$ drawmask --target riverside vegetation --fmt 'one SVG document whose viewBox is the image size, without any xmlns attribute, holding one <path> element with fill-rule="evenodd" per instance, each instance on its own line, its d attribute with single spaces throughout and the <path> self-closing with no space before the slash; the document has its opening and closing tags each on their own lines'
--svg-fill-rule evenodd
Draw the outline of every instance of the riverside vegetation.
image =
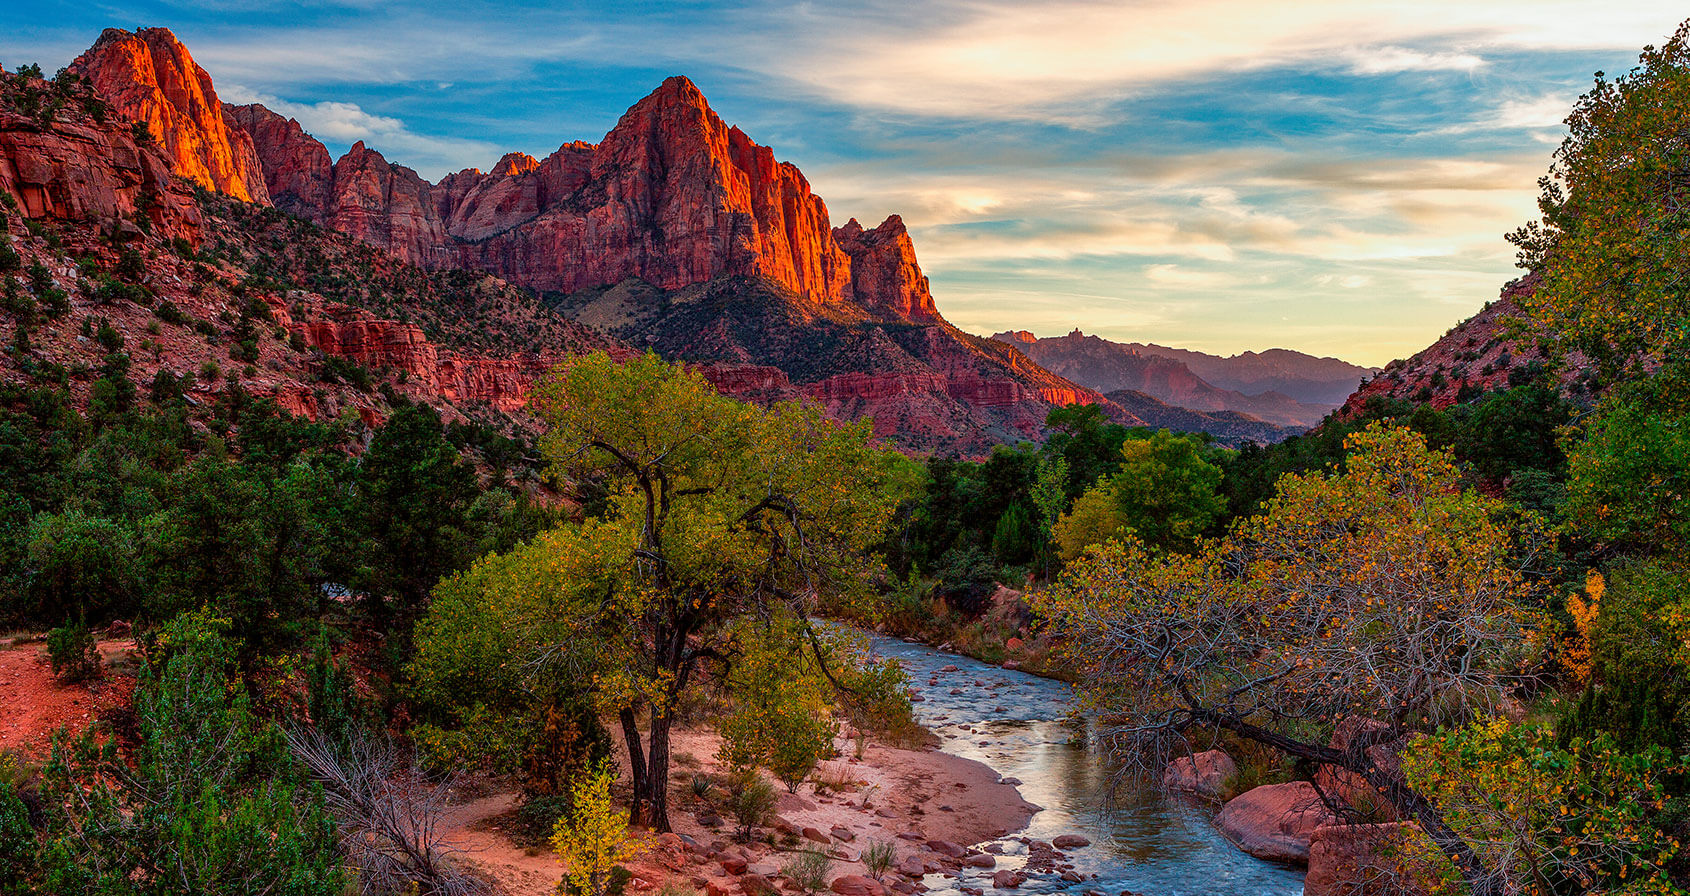
<svg viewBox="0 0 1690 896">
<path fill-rule="evenodd" d="M 1628 75 L 1598 81 L 1574 109 L 1535 223 L 1514 236 L 1540 285 L 1523 299 L 1519 334 L 1547 352 L 1506 388 L 1446 407 L 1382 401 L 1275 447 L 1231 451 L 1196 437 L 1123 428 L 1083 405 L 1052 411 L 1045 444 L 1000 447 L 982 461 L 904 458 L 803 402 L 754 407 L 719 395 L 700 374 L 649 356 L 579 355 L 541 380 L 532 408 L 544 434 L 530 443 L 392 396 L 386 423 L 302 421 L 228 383 L 207 407 L 169 378 L 135 385 L 115 330 L 91 399 L 80 409 L 63 376 L 0 391 L 0 617 L 15 627 L 47 630 L 55 668 L 68 678 L 101 675 L 88 633 L 121 618 L 137 627 L 142 663 L 133 708 L 55 738 L 48 756 L 0 755 L 0 893 L 470 893 L 487 887 L 455 861 L 435 826 L 452 770 L 508 775 L 568 866 L 567 893 L 603 896 L 626 884 L 631 828 L 669 828 L 670 733 L 682 718 L 714 722 L 734 775 L 723 798 L 751 837 L 776 795 L 763 772 L 792 787 L 833 750 L 837 726 L 908 733 L 910 709 L 899 669 L 873 661 L 859 639 L 813 622 L 831 616 L 959 641 L 1000 658 L 1010 635 L 1042 638 L 1050 662 L 1078 681 L 1106 743 L 1127 766 L 1153 771 L 1171 756 L 1218 744 L 1308 779 L 1342 772 L 1378 796 L 1343 808 L 1351 817 L 1407 819 L 1357 890 L 1472 894 L 1676 893 L 1690 885 L 1690 785 L 1682 755 L 1690 741 L 1690 309 L 1678 192 L 1690 162 L 1690 30 L 1682 29 Z M 9 212 L 0 286 L 33 316 L 72 301 L 22 265 Z M 1029 586 L 1033 613 L 982 623 L 1003 582 Z M 1560 388 L 1569 365 L 1592 366 L 1581 394 Z M 630 779 L 618 790 L 611 738 L 623 739 Z M 818 875 L 797 860 L 790 875 L 812 890 Z"/>
</svg>

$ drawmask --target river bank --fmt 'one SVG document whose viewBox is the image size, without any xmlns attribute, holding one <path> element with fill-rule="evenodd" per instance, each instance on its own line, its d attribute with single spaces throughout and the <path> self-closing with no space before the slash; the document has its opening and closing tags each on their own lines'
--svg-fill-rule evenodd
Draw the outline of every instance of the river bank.
<svg viewBox="0 0 1690 896">
<path fill-rule="evenodd" d="M 1180 802 L 1153 789 L 1118 785 L 1115 768 L 1068 719 L 1074 703 L 1072 688 L 1062 682 L 942 653 L 928 646 L 877 636 L 872 641 L 877 654 L 898 660 L 915 686 L 917 721 L 937 735 L 943 751 L 983 763 L 1016 784 L 1022 797 L 1043 807 L 1016 836 L 978 844 L 983 850 L 1000 849 L 1003 855 L 994 869 L 965 870 L 957 881 L 928 880 L 930 890 L 955 893 L 991 889 L 995 872 L 1037 863 L 1036 845 L 1073 832 L 1091 839 L 1092 846 L 1068 851 L 1072 874 L 1032 873 L 1019 889 L 1027 893 L 1139 892 L 1167 896 L 1206 896 L 1223 893 L 1244 896 L 1295 896 L 1302 891 L 1302 872 L 1242 854 L 1216 831 L 1205 808 Z"/>
</svg>

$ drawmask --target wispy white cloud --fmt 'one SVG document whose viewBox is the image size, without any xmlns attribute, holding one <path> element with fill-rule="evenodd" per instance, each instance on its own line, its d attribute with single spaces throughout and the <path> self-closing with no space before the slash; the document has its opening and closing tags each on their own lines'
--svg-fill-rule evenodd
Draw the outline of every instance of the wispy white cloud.
<svg viewBox="0 0 1690 896">
<path fill-rule="evenodd" d="M 1419 71 L 1472 71 L 1486 65 L 1484 58 L 1471 53 L 1456 51 L 1426 51 L 1397 46 L 1352 48 L 1342 54 L 1348 61 L 1350 71 L 1357 74 L 1374 75 Z"/>
<path fill-rule="evenodd" d="M 297 120 L 308 133 L 329 144 L 347 145 L 360 141 L 382 153 L 391 161 L 407 165 L 433 180 L 463 167 L 458 161 L 467 157 L 494 158 L 500 153 L 493 144 L 480 140 L 430 136 L 412 131 L 400 118 L 371 114 L 355 103 L 335 101 L 295 102 L 251 90 L 237 83 L 218 88 L 220 99 L 235 104 L 260 103 L 278 114 Z"/>
</svg>

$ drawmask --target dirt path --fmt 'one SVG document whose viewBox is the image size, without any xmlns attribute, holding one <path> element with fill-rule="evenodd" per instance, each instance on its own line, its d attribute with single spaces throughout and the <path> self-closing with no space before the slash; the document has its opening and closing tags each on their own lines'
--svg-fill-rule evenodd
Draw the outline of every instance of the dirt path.
<svg viewBox="0 0 1690 896">
<path fill-rule="evenodd" d="M 83 683 L 62 684 L 53 677 L 44 646 L 39 642 L 12 643 L 0 649 L 0 750 L 17 751 L 36 759 L 47 756 L 53 732 L 66 725 L 75 733 L 87 727 L 104 710 L 130 706 L 136 680 L 133 674 L 132 641 L 115 639 L 96 642 L 107 669 L 102 677 Z"/>
<path fill-rule="evenodd" d="M 518 806 L 515 793 L 497 793 L 455 806 L 440 820 L 441 828 L 454 848 L 462 851 L 458 858 L 480 870 L 497 881 L 510 896 L 553 896 L 562 877 L 562 868 L 553 854 L 545 850 L 529 849 L 516 845 L 502 828 L 501 818 Z"/>
</svg>

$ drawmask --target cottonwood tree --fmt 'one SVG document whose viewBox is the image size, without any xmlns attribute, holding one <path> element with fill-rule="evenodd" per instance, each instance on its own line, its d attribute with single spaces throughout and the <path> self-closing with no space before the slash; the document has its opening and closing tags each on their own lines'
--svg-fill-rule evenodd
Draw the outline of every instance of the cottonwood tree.
<svg viewBox="0 0 1690 896">
<path fill-rule="evenodd" d="M 1690 226 L 1690 130 L 1690 22 L 1684 23 L 1660 48 L 1646 47 L 1635 69 L 1611 81 L 1599 72 L 1591 90 L 1580 98 L 1567 119 L 1569 134 L 1556 153 L 1550 172 L 1539 181 L 1541 221 L 1525 225 L 1509 238 L 1520 248 L 1519 265 L 1537 273 L 1542 281 L 1519 302 L 1544 335 L 1564 348 L 1579 349 L 1598 361 L 1610 375 L 1633 360 L 1657 360 L 1683 350 L 1690 316 L 1690 291 L 1685 285 L 1690 266 L 1683 248 Z"/>
<path fill-rule="evenodd" d="M 1124 757 L 1152 765 L 1185 746 L 1194 734 L 1229 732 L 1310 762 L 1344 769 L 1369 783 L 1405 817 L 1415 820 L 1479 896 L 1497 893 L 1492 867 L 1441 817 L 1439 809 L 1380 761 L 1375 746 L 1472 717 L 1498 700 L 1532 628 L 1520 601 L 1528 592 L 1518 549 L 1498 502 L 1460 489 L 1458 470 L 1447 455 L 1430 450 L 1413 431 L 1375 426 L 1351 436 L 1345 471 L 1285 476 L 1263 515 L 1241 522 L 1225 540 L 1206 542 L 1193 554 L 1154 553 L 1132 537 L 1096 548 L 1071 566 L 1061 583 L 1038 599 L 1040 611 L 1057 622 L 1109 745 Z M 1339 722 L 1355 715 L 1373 720 L 1341 750 L 1330 745 Z"/>
<path fill-rule="evenodd" d="M 722 397 L 699 375 L 646 354 L 620 363 L 601 353 L 577 359 L 536 386 L 533 407 L 551 427 L 541 446 L 556 469 L 577 481 L 595 479 L 609 489 L 603 512 L 547 533 L 506 555 L 491 557 L 436 590 L 433 610 L 421 629 L 416 674 L 447 691 L 470 687 L 480 675 L 512 681 L 515 667 L 570 678 L 591 691 L 598 707 L 616 716 L 631 759 L 634 820 L 666 831 L 671 728 L 682 697 L 707 663 L 723 672 L 739 653 L 742 636 L 775 639 L 780 649 L 809 651 L 824 676 L 833 677 L 822 641 L 806 621 L 825 606 L 866 596 L 872 565 L 867 552 L 880 539 L 897 501 L 893 457 L 871 445 L 868 424 L 836 424 L 816 406 L 782 402 L 764 410 Z M 797 620 L 788 639 L 775 619 Z"/>
</svg>

